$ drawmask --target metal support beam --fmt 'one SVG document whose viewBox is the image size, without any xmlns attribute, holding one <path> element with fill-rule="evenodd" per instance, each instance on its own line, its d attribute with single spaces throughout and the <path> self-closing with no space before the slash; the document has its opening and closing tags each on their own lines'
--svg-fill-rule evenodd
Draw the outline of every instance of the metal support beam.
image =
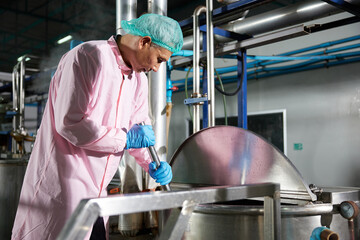
<svg viewBox="0 0 360 240">
<path fill-rule="evenodd" d="M 280 185 L 273 183 L 258 184 L 237 186 L 230 187 L 226 186 L 201 188 L 188 191 L 158 192 L 152 193 L 146 193 L 128 194 L 99 198 L 82 200 L 62 230 L 56 240 L 68 240 L 83 239 L 89 231 L 96 220 L 100 216 L 109 216 L 149 211 L 163 210 L 181 207 L 185 209 L 179 214 L 180 218 L 176 221 L 169 223 L 168 227 L 175 227 L 171 230 L 165 228 L 163 232 L 167 233 L 173 239 L 182 239 L 177 233 L 183 233 L 185 224 L 189 219 L 193 209 L 196 204 L 201 204 L 230 201 L 249 198 L 264 197 L 269 197 L 264 199 L 264 223 L 266 226 L 264 230 L 268 240 L 280 239 L 279 233 L 281 228 L 280 216 Z"/>
<path fill-rule="evenodd" d="M 184 201 L 183 205 L 181 210 L 177 208 L 172 209 L 169 217 L 167 221 L 164 229 L 165 229 L 161 234 L 159 240 L 175 240 L 179 239 L 179 236 L 183 236 L 193 211 L 198 204 L 194 202 L 190 201 Z M 269 214 L 271 214 L 270 211 Z"/>
</svg>

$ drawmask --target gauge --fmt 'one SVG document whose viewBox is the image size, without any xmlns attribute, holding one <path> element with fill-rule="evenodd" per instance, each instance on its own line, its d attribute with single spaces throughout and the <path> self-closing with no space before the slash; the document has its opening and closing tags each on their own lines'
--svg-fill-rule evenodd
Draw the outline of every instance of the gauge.
<svg viewBox="0 0 360 240">
<path fill-rule="evenodd" d="M 358 214 L 359 210 L 357 205 L 354 202 L 350 201 L 345 201 L 340 204 L 340 212 L 341 216 L 342 216 L 347 219 L 351 219 L 355 218 Z"/>
</svg>

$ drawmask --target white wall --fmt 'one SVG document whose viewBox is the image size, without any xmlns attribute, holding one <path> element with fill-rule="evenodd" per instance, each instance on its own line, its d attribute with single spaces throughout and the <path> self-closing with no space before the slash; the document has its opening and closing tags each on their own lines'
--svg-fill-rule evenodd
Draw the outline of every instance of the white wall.
<svg viewBox="0 0 360 240">
<path fill-rule="evenodd" d="M 360 62 L 338 66 L 284 75 L 256 80 L 249 80 L 248 85 L 248 112 L 264 111 L 278 109 L 287 109 L 287 133 L 288 157 L 295 165 L 308 183 L 313 183 L 320 186 L 360 186 Z M 248 51 L 248 55 L 273 55 L 317 44 L 360 34 L 360 24 L 356 23 L 338 28 L 253 49 Z M 184 92 L 180 92 L 173 95 L 174 104 L 170 129 L 168 160 L 186 138 L 186 123 L 189 116 L 187 109 L 183 103 L 185 96 Z M 227 97 L 228 116 L 237 116 L 237 97 Z M 216 117 L 224 117 L 221 96 L 217 93 L 216 100 Z M 303 143 L 303 150 L 294 150 L 293 143 Z M 343 18 L 351 15 L 345 14 L 340 14 L 320 21 L 326 21 L 330 18 Z M 229 65 L 228 59 L 226 62 L 216 61 L 216 68 L 225 65 Z M 184 78 L 184 74 L 174 73 L 174 79 Z M 235 84 L 227 84 L 225 89 L 235 89 Z"/>
</svg>

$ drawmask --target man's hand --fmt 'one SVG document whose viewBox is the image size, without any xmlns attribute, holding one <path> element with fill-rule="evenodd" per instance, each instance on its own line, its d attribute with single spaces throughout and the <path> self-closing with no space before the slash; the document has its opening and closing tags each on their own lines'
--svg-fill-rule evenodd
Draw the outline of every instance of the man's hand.
<svg viewBox="0 0 360 240">
<path fill-rule="evenodd" d="M 147 147 L 152 146 L 155 144 L 155 135 L 151 125 L 138 125 L 136 124 L 131 128 L 127 134 L 126 144 L 126 148 L 124 149 L 137 148 L 143 148 Z"/>
<path fill-rule="evenodd" d="M 156 170 L 156 164 L 155 162 L 151 162 L 149 165 L 149 173 L 152 178 L 156 180 L 156 182 L 161 184 L 162 185 L 166 185 L 170 183 L 172 179 L 172 171 L 171 166 L 166 162 L 161 160 L 160 165 Z"/>
</svg>

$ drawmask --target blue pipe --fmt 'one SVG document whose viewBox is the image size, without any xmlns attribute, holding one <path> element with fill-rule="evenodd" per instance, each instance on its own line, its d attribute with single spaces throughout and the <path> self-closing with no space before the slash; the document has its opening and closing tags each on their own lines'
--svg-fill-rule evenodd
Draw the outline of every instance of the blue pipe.
<svg viewBox="0 0 360 240">
<path fill-rule="evenodd" d="M 177 52 L 176 52 L 171 55 L 174 56 L 181 56 L 188 57 L 193 56 L 193 51 L 191 50 L 182 50 Z"/>
<path fill-rule="evenodd" d="M 307 57 L 286 57 L 284 58 L 303 59 L 312 59 L 312 60 L 301 63 L 286 66 L 278 67 L 266 68 L 264 67 L 260 69 L 253 70 L 248 72 L 248 75 L 252 75 L 252 74 L 264 72 L 288 70 L 291 69 L 298 68 L 310 65 L 324 60 L 328 60 L 339 59 L 347 57 L 359 56 L 360 55 L 360 51 L 356 51 L 356 52 L 345 53 L 341 54 L 325 56 Z M 226 67 L 217 69 L 218 73 L 221 74 L 237 71 L 238 67 L 236 66 L 232 66 L 230 67 Z M 271 59 L 271 58 L 275 59 L 280 57 L 272 56 L 248 56 L 248 58 L 253 58 L 257 57 L 262 58 L 267 58 Z M 176 80 L 178 81 L 174 81 L 174 83 L 181 83 L 185 80 Z M 248 63 L 246 67 L 251 68 L 249 65 L 251 66 L 251 63 Z M 188 81 L 192 81 L 192 78 L 189 78 Z"/>
<path fill-rule="evenodd" d="M 285 62 L 291 60 L 328 60 L 358 55 L 359 52 L 348 53 L 335 55 L 317 56 L 313 56 L 326 53 L 331 53 L 335 52 L 348 50 L 360 47 L 360 44 L 354 44 L 354 45 L 342 47 L 314 53 L 307 55 L 291 57 L 283 56 L 248 56 L 248 60 L 249 59 L 274 60 L 275 59 L 279 61 L 270 61 L 262 63 L 260 61 L 256 61 L 247 63 L 247 68 L 252 68 L 261 66 L 265 66 Z M 221 74 L 238 71 L 236 66 L 232 66 L 230 67 L 218 68 L 217 70 L 219 74 Z M 308 61 L 310 62 L 302 63 L 297 65 L 293 65 L 293 67 L 298 67 L 308 65 L 319 61 Z M 177 70 L 188 71 L 188 68 L 177 68 Z M 271 69 L 269 67 L 268 71 L 277 70 L 281 70 L 281 68 L 277 68 Z M 287 66 L 283 68 L 288 70 L 292 66 Z M 259 72 L 259 70 L 256 71 Z"/>
<path fill-rule="evenodd" d="M 257 60 L 282 60 L 280 61 L 287 60 L 323 60 L 334 59 L 337 57 L 335 56 L 330 55 L 326 56 L 291 56 L 293 57 L 285 56 L 248 56 L 248 59 Z"/>
<path fill-rule="evenodd" d="M 173 65 L 172 67 L 170 57 L 169 60 L 167 62 L 166 68 L 167 73 L 166 86 L 166 102 L 168 103 L 172 103 L 172 94 L 174 90 L 171 79 L 171 70 L 173 70 Z M 172 54 L 172 56 L 183 56 L 188 57 L 193 55 L 193 51 L 189 50 L 182 50 Z"/>
<path fill-rule="evenodd" d="M 284 56 L 296 54 L 305 52 L 321 48 L 326 48 L 335 45 L 352 41 L 360 39 L 360 35 L 356 35 L 358 36 L 355 36 L 338 40 L 320 44 L 305 48 L 292 51 L 281 54 L 280 55 L 280 56 Z"/>
<path fill-rule="evenodd" d="M 284 53 L 279 55 L 279 57 L 282 56 L 287 56 L 291 55 L 305 52 L 310 51 L 321 48 L 327 48 L 336 45 L 360 39 L 360 35 L 356 35 L 358 36 L 355 36 L 338 40 L 320 44 L 313 46 Z M 329 50 L 321 51 L 315 53 L 311 53 L 307 55 L 301 56 L 299 57 L 304 57 L 309 56 L 318 55 L 326 53 L 330 53 L 340 51 L 347 50 L 359 47 L 360 45 L 360 44 L 355 44 L 353 45 L 347 46 Z M 256 61 L 249 63 L 252 65 L 248 65 L 248 69 L 254 66 L 261 66 L 278 63 L 283 62 L 283 61 L 260 63 L 263 61 Z M 229 58 L 236 59 L 236 55 L 226 55 L 221 57 L 222 58 Z M 190 51 L 188 50 L 182 50 L 185 51 Z M 247 57 L 250 59 L 250 56 Z"/>
<path fill-rule="evenodd" d="M 360 44 L 353 44 L 355 45 L 351 45 L 333 49 L 326 49 L 323 51 L 316 52 L 305 55 L 301 55 L 298 57 L 302 57 L 318 55 L 331 53 L 348 50 L 360 47 Z M 285 62 L 287 61 L 269 61 L 265 62 L 259 61 L 255 61 L 247 64 L 250 64 L 249 68 L 250 67 L 256 67 L 269 65 Z"/>
<path fill-rule="evenodd" d="M 337 59 L 341 59 L 341 58 L 358 56 L 360 55 L 360 51 L 356 51 L 358 52 L 345 53 L 336 55 L 328 56 L 328 58 L 325 57 L 323 58 L 316 59 L 297 64 L 290 65 L 286 66 L 278 67 L 266 68 L 264 67 L 260 69 L 255 70 L 251 72 L 248 73 L 251 74 L 263 71 L 277 71 L 284 70 L 306 66 L 311 64 L 325 60 Z"/>
<path fill-rule="evenodd" d="M 355 36 L 338 40 L 320 44 L 313 46 L 305 48 L 292 51 L 281 54 L 278 56 L 287 56 L 301 53 L 314 50 L 321 48 L 327 48 L 336 45 L 360 39 L 360 35 L 356 35 L 358 36 Z M 319 54 L 323 54 L 325 52 L 321 51 L 323 52 L 319 52 Z M 311 55 L 310 53 L 309 55 Z M 254 64 L 256 64 L 255 62 Z"/>
<path fill-rule="evenodd" d="M 171 71 L 169 67 L 168 66 L 167 64 L 167 71 L 166 88 L 166 102 L 168 103 L 172 103 L 172 97 L 173 87 L 172 82 L 170 77 L 171 75 Z"/>
<path fill-rule="evenodd" d="M 325 63 L 313 65 L 306 67 L 299 68 L 282 71 L 279 71 L 272 73 L 261 74 L 253 76 L 250 76 L 246 79 L 250 80 L 253 79 L 257 79 L 276 76 L 290 73 L 294 73 L 302 71 L 311 70 L 326 67 L 336 66 L 338 65 L 356 62 L 360 62 L 360 57 L 356 58 L 354 58 L 333 62 Z M 236 74 L 232 76 L 228 76 L 222 77 L 222 80 L 223 84 L 236 82 L 238 78 Z M 184 91 L 184 85 L 180 85 L 185 81 L 183 80 L 177 80 L 172 82 L 180 84 L 175 86 L 179 87 L 178 91 Z M 188 83 L 188 87 L 189 89 L 192 85 Z"/>
</svg>

